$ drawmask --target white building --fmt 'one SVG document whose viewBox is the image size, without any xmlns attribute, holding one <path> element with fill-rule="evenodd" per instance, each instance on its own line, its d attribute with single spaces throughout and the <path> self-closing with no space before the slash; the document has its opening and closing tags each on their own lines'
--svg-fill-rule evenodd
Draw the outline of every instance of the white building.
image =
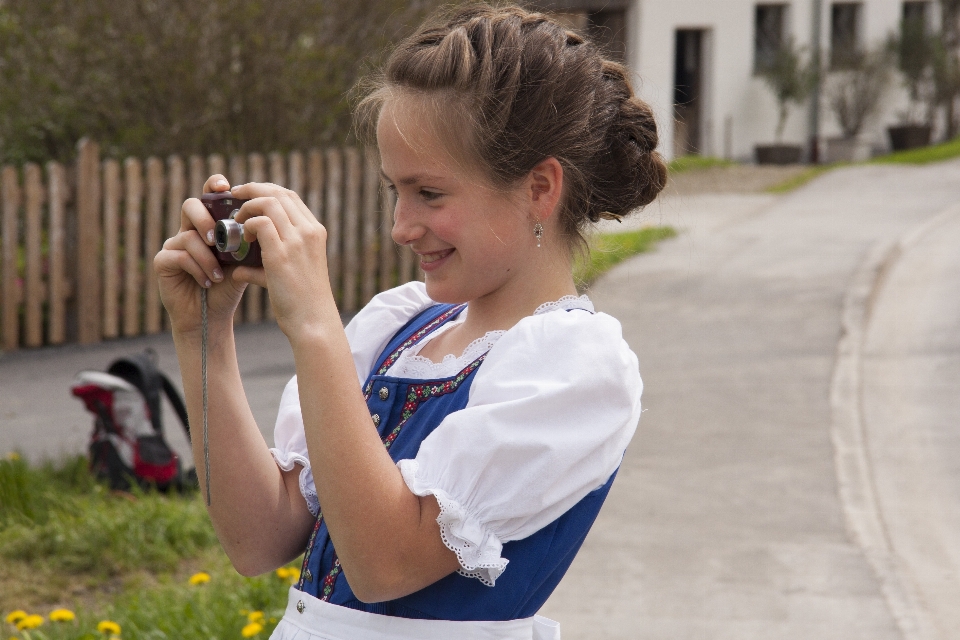
<svg viewBox="0 0 960 640">
<path fill-rule="evenodd" d="M 774 143 L 779 111 L 774 96 L 756 71 L 779 45 L 791 39 L 809 55 L 819 47 L 824 73 L 818 100 L 808 99 L 806 104 L 791 107 L 782 142 L 803 145 L 809 154 L 814 147 L 822 160 L 827 140 L 842 134 L 830 104 L 830 87 L 843 76 L 831 70 L 842 66 L 843 56 L 881 46 L 906 17 L 920 17 L 929 24 L 935 20 L 937 1 L 869 0 L 835 2 L 828 0 L 540 0 L 536 5 L 566 16 L 573 25 L 587 29 L 622 57 L 638 77 L 638 93 L 655 108 L 661 132 L 661 151 L 668 159 L 688 152 L 741 160 L 752 160 L 755 145 Z M 896 123 L 909 103 L 898 74 L 894 73 L 877 111 L 868 121 L 859 138 L 866 148 L 875 152 L 889 148 L 885 127 Z"/>
</svg>

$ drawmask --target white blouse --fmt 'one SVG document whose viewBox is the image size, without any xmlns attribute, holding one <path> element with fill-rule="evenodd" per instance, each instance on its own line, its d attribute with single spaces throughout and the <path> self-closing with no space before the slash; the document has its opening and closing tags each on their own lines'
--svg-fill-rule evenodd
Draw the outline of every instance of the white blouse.
<svg viewBox="0 0 960 640">
<path fill-rule="evenodd" d="M 570 296 L 542 306 L 507 331 L 491 332 L 470 345 L 460 356 L 450 354 L 437 364 L 417 355 L 425 340 L 401 356 L 386 375 L 425 379 L 453 376 L 485 351 L 489 354 L 474 375 L 465 409 L 449 414 L 421 444 L 416 458 L 397 461 L 406 485 L 418 496 L 434 494 L 442 510 L 438 519 L 444 544 L 458 555 L 462 574 L 492 586 L 508 564 L 501 554 L 503 543 L 526 538 L 558 518 L 589 493 L 606 482 L 619 465 L 639 420 L 642 385 L 636 357 L 623 339 L 619 321 L 605 314 L 595 312 L 587 296 Z M 346 327 L 360 385 L 364 384 L 377 358 L 395 333 L 412 317 L 432 304 L 421 282 L 413 282 L 377 295 Z M 318 513 L 319 505 L 309 461 L 296 377 L 289 382 L 281 398 L 272 453 L 284 471 L 301 463 L 300 488 L 313 515 Z"/>
</svg>

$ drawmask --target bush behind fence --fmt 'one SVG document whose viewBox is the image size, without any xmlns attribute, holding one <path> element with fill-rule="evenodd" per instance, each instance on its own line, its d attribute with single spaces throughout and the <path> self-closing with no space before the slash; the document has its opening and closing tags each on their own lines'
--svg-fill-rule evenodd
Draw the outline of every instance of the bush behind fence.
<svg viewBox="0 0 960 640">
<path fill-rule="evenodd" d="M 373 149 L 335 148 L 302 152 L 199 157 L 135 158 L 101 160 L 97 142 L 86 139 L 79 143 L 77 161 L 69 166 L 54 162 L 0 168 L 0 199 L 2 203 L 0 234 L 0 322 L 3 350 L 74 342 L 88 344 L 111 338 L 157 333 L 170 326 L 161 305 L 152 263 L 164 240 L 179 230 L 181 204 L 187 197 L 200 195 L 205 178 L 217 172 L 226 175 L 231 184 L 270 181 L 296 191 L 329 232 L 327 249 L 330 276 L 341 312 L 354 312 L 376 293 L 417 277 L 415 255 L 406 247 L 397 247 L 390 237 L 394 196 L 381 186 L 378 157 Z M 265 290 L 250 285 L 235 318 L 237 323 L 256 323 L 273 318 Z"/>
</svg>

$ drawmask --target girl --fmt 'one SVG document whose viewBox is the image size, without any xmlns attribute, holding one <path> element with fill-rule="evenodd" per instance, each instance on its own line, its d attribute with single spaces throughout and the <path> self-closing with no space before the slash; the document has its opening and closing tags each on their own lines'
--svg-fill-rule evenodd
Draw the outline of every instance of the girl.
<svg viewBox="0 0 960 640">
<path fill-rule="evenodd" d="M 271 570 L 306 551 L 301 574 L 275 638 L 559 638 L 557 625 L 535 615 L 560 580 L 600 510 L 639 418 L 641 385 L 636 358 L 622 339 L 619 323 L 577 295 L 570 267 L 585 225 L 604 217 L 624 215 L 654 200 L 667 178 L 650 109 L 633 95 L 624 66 L 603 59 L 595 46 L 539 13 L 480 5 L 432 18 L 393 52 L 382 77 L 358 107 L 361 130 L 376 136 L 385 184 L 397 194 L 393 238 L 418 254 L 426 283 L 411 283 L 378 295 L 343 329 L 327 275 L 324 230 L 296 194 L 271 184 L 233 186 L 233 195 L 248 200 L 238 215 L 247 236 L 262 245 L 263 269 L 239 267 L 223 273 L 211 252 L 213 221 L 197 199 L 184 202 L 181 232 L 167 241 L 155 260 L 164 303 L 170 314 L 192 421 L 200 420 L 200 287 L 208 289 L 210 514 L 224 549 L 239 572 L 250 576 Z M 267 449 L 245 401 L 234 346 L 232 317 L 247 282 L 268 287 L 278 325 L 291 342 L 297 372 L 281 398 L 273 449 Z M 230 189 L 223 176 L 212 176 L 204 191 Z M 203 459 L 199 437 L 194 458 Z"/>
</svg>

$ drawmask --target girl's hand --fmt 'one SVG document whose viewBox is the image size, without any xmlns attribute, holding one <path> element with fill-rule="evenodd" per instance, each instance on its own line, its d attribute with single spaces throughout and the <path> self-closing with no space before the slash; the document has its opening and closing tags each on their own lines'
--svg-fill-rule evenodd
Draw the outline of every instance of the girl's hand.
<svg viewBox="0 0 960 640">
<path fill-rule="evenodd" d="M 237 267 L 231 276 L 235 281 L 257 284 L 268 288 L 271 305 L 280 328 L 292 342 L 303 336 L 317 336 L 333 327 L 340 330 L 341 324 L 329 280 L 326 250 L 327 232 L 295 192 L 271 183 L 251 183 L 233 188 L 232 192 L 236 197 L 249 200 L 241 208 L 235 220 L 243 225 L 245 240 L 260 242 L 263 268 Z"/>
<path fill-rule="evenodd" d="M 231 273 L 220 265 L 212 249 L 214 221 L 199 199 L 191 198 L 183 203 L 181 211 L 181 226 L 177 235 L 167 239 L 153 262 L 158 277 L 161 299 L 170 316 L 174 332 L 186 334 L 199 333 L 201 320 L 200 303 L 200 288 L 208 288 L 208 321 L 211 326 L 232 325 L 233 317 L 246 284 L 231 277 Z M 228 191 L 230 187 L 224 176 L 218 174 L 210 177 L 203 186 L 203 193 Z"/>
</svg>

